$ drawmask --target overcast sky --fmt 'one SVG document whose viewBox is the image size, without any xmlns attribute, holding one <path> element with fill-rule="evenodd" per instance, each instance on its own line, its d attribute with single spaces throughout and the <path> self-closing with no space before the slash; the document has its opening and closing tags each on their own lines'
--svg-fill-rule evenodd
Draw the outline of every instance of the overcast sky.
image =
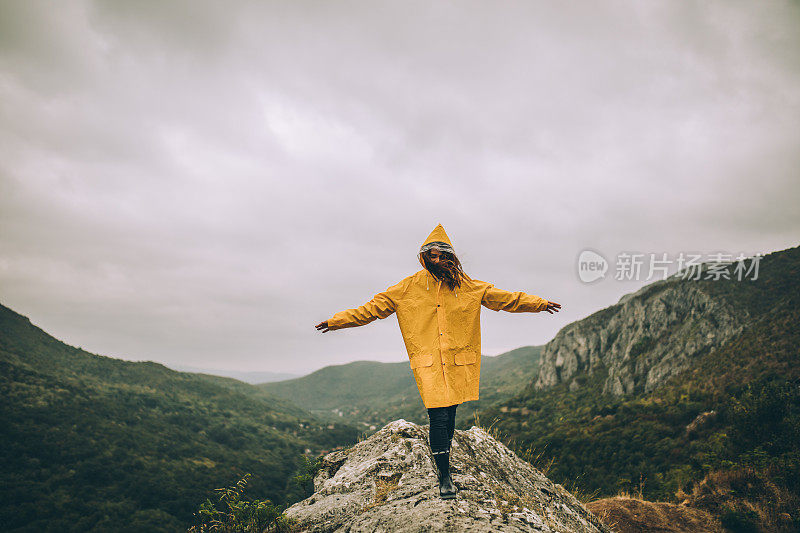
<svg viewBox="0 0 800 533">
<path fill-rule="evenodd" d="M 358 306 L 418 269 L 418 247 L 438 222 L 444 226 L 468 274 L 507 290 L 522 290 L 563 304 L 559 315 L 482 312 L 483 354 L 494 355 L 520 346 L 544 344 L 564 327 L 654 280 L 580 282 L 575 265 L 580 252 L 589 247 L 612 261 L 618 252 L 755 254 L 797 246 L 800 234 L 800 4 L 793 2 L 688 1 L 620 2 L 356 2 L 16 1 L 0 3 L 0 301 L 63 341 L 103 355 L 194 367 L 305 373 L 327 365 L 365 359 L 392 362 L 408 360 L 395 316 L 361 327 L 320 334 L 313 326 L 337 311 Z"/>
</svg>

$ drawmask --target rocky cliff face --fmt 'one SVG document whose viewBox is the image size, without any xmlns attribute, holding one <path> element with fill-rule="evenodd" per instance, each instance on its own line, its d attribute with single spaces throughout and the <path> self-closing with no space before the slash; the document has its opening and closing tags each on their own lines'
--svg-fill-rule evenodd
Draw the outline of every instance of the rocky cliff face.
<svg viewBox="0 0 800 533">
<path fill-rule="evenodd" d="M 582 373 L 592 374 L 602 370 L 607 371 L 603 392 L 619 395 L 639 391 L 650 392 L 670 377 L 688 368 L 694 359 L 708 350 L 714 350 L 741 332 L 750 315 L 742 308 L 735 309 L 720 298 L 715 298 L 703 291 L 700 285 L 673 277 L 649 285 L 632 294 L 626 295 L 617 304 L 564 327 L 543 349 L 539 375 L 533 387 L 540 389 L 552 386 L 560 382 L 569 382 L 571 391 L 581 386 L 575 378 Z"/>
<path fill-rule="evenodd" d="M 299 521 L 304 532 L 415 532 L 432 531 L 517 532 L 528 531 L 551 532 L 612 532 L 561 486 L 554 483 L 483 430 L 474 426 L 468 430 L 456 430 L 451 449 L 451 474 L 459 490 L 456 500 L 441 500 L 428 440 L 428 426 L 420 426 L 400 418 L 349 449 L 333 452 L 323 457 L 323 466 L 314 479 L 314 495 L 286 509 L 286 515 Z"/>
</svg>

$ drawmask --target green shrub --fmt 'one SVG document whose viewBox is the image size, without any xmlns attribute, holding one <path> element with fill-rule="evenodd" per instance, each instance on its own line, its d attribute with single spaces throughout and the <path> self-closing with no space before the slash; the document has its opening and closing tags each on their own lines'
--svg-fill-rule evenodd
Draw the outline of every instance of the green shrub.
<svg viewBox="0 0 800 533">
<path fill-rule="evenodd" d="M 721 515 L 720 519 L 723 526 L 734 533 L 758 533 L 759 529 L 758 527 L 759 519 L 757 514 L 754 510 L 741 509 L 737 509 L 730 507 L 726 507 Z"/>
<path fill-rule="evenodd" d="M 322 464 L 321 457 L 311 459 L 304 455 L 301 455 L 301 463 L 296 473 L 292 476 L 287 484 L 285 499 L 288 506 L 305 499 L 311 496 L 314 491 L 314 485 L 313 481 Z"/>
<path fill-rule="evenodd" d="M 232 487 L 214 489 L 221 494 L 218 503 L 214 503 L 209 499 L 202 503 L 195 516 L 198 522 L 189 529 L 188 533 L 199 533 L 214 532 L 227 533 L 231 532 L 254 533 L 272 532 L 279 533 L 293 531 L 293 522 L 283 516 L 281 508 L 272 504 L 270 500 L 255 500 L 249 501 L 243 498 L 244 489 L 251 474 L 247 473 Z"/>
</svg>

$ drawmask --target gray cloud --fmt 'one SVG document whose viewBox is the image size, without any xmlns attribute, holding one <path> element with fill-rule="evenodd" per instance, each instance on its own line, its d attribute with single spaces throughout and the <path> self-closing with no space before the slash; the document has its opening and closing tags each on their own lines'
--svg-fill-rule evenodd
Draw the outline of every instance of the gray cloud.
<svg viewBox="0 0 800 533">
<path fill-rule="evenodd" d="M 90 2 L 50 3 L 20 0 L 0 6 L 0 301 L 67 342 L 106 355 L 207 367 L 298 372 L 357 359 L 404 360 L 403 344 L 394 319 L 323 335 L 311 327 L 341 309 L 354 307 L 419 268 L 415 255 L 420 243 L 439 221 L 446 227 L 469 274 L 510 290 L 523 290 L 562 303 L 564 310 L 555 316 L 484 313 L 484 353 L 493 354 L 522 345 L 545 343 L 564 325 L 612 303 L 647 281 L 581 285 L 574 270 L 578 252 L 589 246 L 611 258 L 620 251 L 756 253 L 797 245 L 800 93 L 800 9 L 796 3 L 696 2 L 614 2 L 588 6 L 522 2 L 478 3 L 291 2 Z"/>
</svg>

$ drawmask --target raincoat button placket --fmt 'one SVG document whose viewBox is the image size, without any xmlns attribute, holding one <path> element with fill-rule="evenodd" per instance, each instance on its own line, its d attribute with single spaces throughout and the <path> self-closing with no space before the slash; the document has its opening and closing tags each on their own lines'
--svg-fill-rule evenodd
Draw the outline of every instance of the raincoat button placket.
<svg viewBox="0 0 800 533">
<path fill-rule="evenodd" d="M 444 350 L 442 349 L 443 325 L 443 318 L 441 312 L 441 300 L 440 291 L 442 282 L 440 280 L 437 287 L 436 299 L 437 303 L 437 322 L 440 332 L 439 336 L 440 354 L 442 366 L 446 366 L 444 359 Z"/>
</svg>

